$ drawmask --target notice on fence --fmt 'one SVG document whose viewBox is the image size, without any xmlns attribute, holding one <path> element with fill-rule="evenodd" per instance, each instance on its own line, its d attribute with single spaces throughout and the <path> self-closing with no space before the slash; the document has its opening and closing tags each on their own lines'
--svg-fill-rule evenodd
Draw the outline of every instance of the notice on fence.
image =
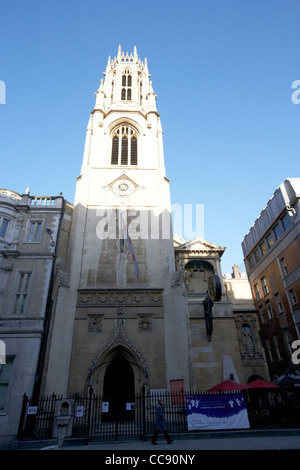
<svg viewBox="0 0 300 470">
<path fill-rule="evenodd" d="M 27 414 L 30 415 L 37 414 L 37 406 L 28 406 Z"/>
<path fill-rule="evenodd" d="M 187 396 L 186 402 L 188 430 L 237 429 L 246 428 L 250 428 L 245 400 L 242 393 L 236 392 L 235 393 L 213 394 L 202 394 L 190 396 Z"/>
<path fill-rule="evenodd" d="M 82 406 L 77 406 L 76 413 L 76 417 L 83 417 L 84 415 L 84 407 Z"/>
<path fill-rule="evenodd" d="M 103 402 L 102 405 L 102 413 L 108 413 L 109 409 L 109 402 Z"/>
</svg>

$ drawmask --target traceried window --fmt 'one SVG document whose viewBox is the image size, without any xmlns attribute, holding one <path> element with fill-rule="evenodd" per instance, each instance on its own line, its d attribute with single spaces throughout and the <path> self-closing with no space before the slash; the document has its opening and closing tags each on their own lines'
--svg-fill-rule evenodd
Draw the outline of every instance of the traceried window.
<svg viewBox="0 0 300 470">
<path fill-rule="evenodd" d="M 126 124 L 115 128 L 112 134 L 112 140 L 111 165 L 138 165 L 137 144 L 137 131 L 131 126 Z"/>
<path fill-rule="evenodd" d="M 132 76 L 129 70 L 127 68 L 123 73 L 122 78 L 122 82 L 121 99 L 126 101 L 130 101 L 132 98 Z"/>
</svg>

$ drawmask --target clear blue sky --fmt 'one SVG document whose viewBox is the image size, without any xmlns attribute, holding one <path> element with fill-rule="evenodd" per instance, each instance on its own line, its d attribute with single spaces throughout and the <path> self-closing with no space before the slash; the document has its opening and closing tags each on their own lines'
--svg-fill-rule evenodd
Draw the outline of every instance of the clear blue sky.
<svg viewBox="0 0 300 470">
<path fill-rule="evenodd" d="M 135 44 L 141 58 L 147 57 L 164 133 L 165 162 L 171 185 L 172 204 L 204 204 L 205 216 L 204 238 L 227 248 L 222 259 L 223 273 L 231 272 L 232 264 L 243 264 L 241 241 L 275 190 L 286 177 L 299 177 L 300 106 L 292 103 L 292 82 L 300 79 L 300 0 L 156 0 L 150 1 L 50 0 L 0 0 L 0 79 L 6 84 L 6 105 L 0 104 L 0 147 L 1 163 L 0 186 L 23 194 L 29 184 L 33 195 L 58 195 L 61 191 L 67 200 L 73 203 L 77 177 L 81 167 L 87 122 L 94 105 L 94 93 L 97 89 L 109 55 L 116 56 L 119 43 L 125 51 L 132 51 Z"/>
</svg>

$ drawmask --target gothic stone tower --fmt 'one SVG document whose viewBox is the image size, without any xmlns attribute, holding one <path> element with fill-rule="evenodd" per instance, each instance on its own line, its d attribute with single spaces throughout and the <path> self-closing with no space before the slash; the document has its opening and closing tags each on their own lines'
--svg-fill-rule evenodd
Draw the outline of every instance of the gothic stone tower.
<svg viewBox="0 0 300 470">
<path fill-rule="evenodd" d="M 161 121 L 156 107 L 156 96 L 153 90 L 146 59 L 142 62 L 135 47 L 133 53 L 123 53 L 120 46 L 115 59 L 109 58 L 104 76 L 96 93 L 96 101 L 87 126 L 85 147 L 81 173 L 77 180 L 77 184 L 65 277 L 68 281 L 60 284 L 56 301 L 46 372 L 45 393 L 67 393 L 81 391 L 92 385 L 94 391 L 108 395 L 117 389 L 128 395 L 140 391 L 143 385 L 152 389 L 169 389 L 172 381 L 180 380 L 186 389 L 190 387 L 192 378 L 189 356 L 188 307 L 178 275 L 175 270 L 169 185 L 165 172 Z"/>
</svg>

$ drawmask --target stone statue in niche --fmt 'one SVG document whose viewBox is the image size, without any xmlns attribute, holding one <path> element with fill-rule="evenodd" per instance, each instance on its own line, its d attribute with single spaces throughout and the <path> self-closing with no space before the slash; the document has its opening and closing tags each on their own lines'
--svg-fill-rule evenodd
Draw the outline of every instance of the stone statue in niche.
<svg viewBox="0 0 300 470">
<path fill-rule="evenodd" d="M 209 295 L 207 294 L 203 301 L 204 308 L 204 312 L 206 327 L 208 341 L 212 341 L 211 340 L 213 329 L 213 321 L 212 308 L 214 303 L 212 301 Z"/>
<path fill-rule="evenodd" d="M 243 352 L 252 357 L 255 355 L 255 349 L 256 351 L 254 339 L 251 326 L 247 324 L 243 324 L 242 327 L 242 338 Z"/>
</svg>

